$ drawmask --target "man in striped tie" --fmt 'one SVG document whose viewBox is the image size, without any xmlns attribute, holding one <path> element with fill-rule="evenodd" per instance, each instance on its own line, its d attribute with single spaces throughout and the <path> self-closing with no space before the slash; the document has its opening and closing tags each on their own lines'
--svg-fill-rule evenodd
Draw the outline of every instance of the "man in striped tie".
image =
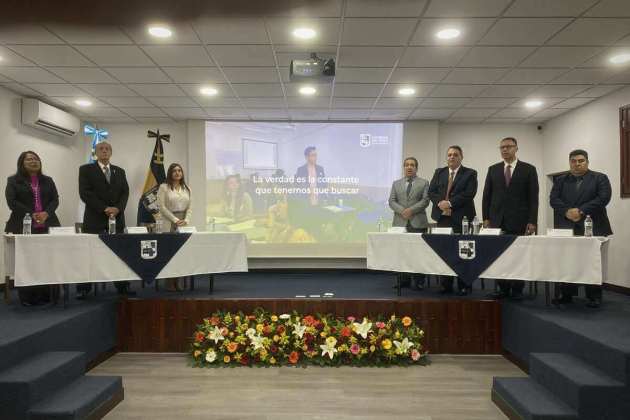
<svg viewBox="0 0 630 420">
<path fill-rule="evenodd" d="M 448 147 L 446 159 L 447 167 L 437 168 L 430 183 L 428 193 L 433 205 L 431 216 L 437 223 L 437 227 L 452 227 L 455 233 L 461 233 L 462 220 L 465 215 L 470 222 L 475 217 L 476 213 L 473 201 L 477 191 L 477 172 L 462 165 L 463 155 L 462 147 L 456 145 Z M 442 289 L 441 293 L 448 294 L 453 292 L 453 277 L 441 276 Z M 458 291 L 461 296 L 469 293 L 470 289 L 458 279 Z"/>
</svg>

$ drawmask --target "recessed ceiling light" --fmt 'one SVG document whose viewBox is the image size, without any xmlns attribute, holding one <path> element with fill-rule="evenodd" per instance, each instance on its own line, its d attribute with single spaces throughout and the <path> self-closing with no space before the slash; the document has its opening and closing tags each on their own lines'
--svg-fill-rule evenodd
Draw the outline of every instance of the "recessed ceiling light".
<svg viewBox="0 0 630 420">
<path fill-rule="evenodd" d="M 406 87 L 404 88 L 400 88 L 398 91 L 399 95 L 404 96 L 410 96 L 414 94 L 415 94 L 416 90 L 414 88 Z"/>
<path fill-rule="evenodd" d="M 218 90 L 216 88 L 210 87 L 203 87 L 198 91 L 202 94 L 208 96 L 213 96 L 218 94 Z"/>
<path fill-rule="evenodd" d="M 530 100 L 526 102 L 525 103 L 525 107 L 530 108 L 535 108 L 539 107 L 543 105 L 543 101 L 539 100 Z"/>
<path fill-rule="evenodd" d="M 624 64 L 630 62 L 630 52 L 625 52 L 627 53 L 621 53 L 610 57 L 609 61 L 613 64 Z"/>
<path fill-rule="evenodd" d="M 155 37 L 160 38 L 169 38 L 172 36 L 172 32 L 168 27 L 164 26 L 152 26 L 148 28 L 148 30 L 149 34 Z"/>
<path fill-rule="evenodd" d="M 315 30 L 311 28 L 301 27 L 303 28 L 296 28 L 292 33 L 295 37 L 306 40 L 314 38 L 317 34 Z"/>
<path fill-rule="evenodd" d="M 451 39 L 457 38 L 461 33 L 461 31 L 457 29 L 453 28 L 447 28 L 437 32 L 436 35 L 437 38 L 446 40 Z"/>
<path fill-rule="evenodd" d="M 76 104 L 82 107 L 87 107 L 92 105 L 92 102 L 88 100 L 84 99 L 77 99 L 76 101 L 75 99 L 75 104 Z"/>
<path fill-rule="evenodd" d="M 299 89 L 299 93 L 307 96 L 314 95 L 317 91 L 314 87 L 310 86 L 304 86 Z"/>
</svg>

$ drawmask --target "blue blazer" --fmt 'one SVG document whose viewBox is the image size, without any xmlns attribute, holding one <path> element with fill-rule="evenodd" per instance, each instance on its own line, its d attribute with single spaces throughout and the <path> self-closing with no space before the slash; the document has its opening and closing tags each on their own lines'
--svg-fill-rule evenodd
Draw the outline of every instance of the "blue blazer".
<svg viewBox="0 0 630 420">
<path fill-rule="evenodd" d="M 454 228 L 460 228 L 463 217 L 466 216 L 471 222 L 476 214 L 474 200 L 477 190 L 478 184 L 476 171 L 470 168 L 460 166 L 451 189 L 449 200 L 451 202 L 452 210 L 451 220 Z M 433 204 L 431 216 L 433 220 L 438 221 L 442 215 L 442 210 L 439 209 L 438 203 L 445 199 L 448 185 L 449 171 L 449 167 L 443 167 L 436 170 L 430 183 L 428 193 L 430 199 Z"/>
</svg>

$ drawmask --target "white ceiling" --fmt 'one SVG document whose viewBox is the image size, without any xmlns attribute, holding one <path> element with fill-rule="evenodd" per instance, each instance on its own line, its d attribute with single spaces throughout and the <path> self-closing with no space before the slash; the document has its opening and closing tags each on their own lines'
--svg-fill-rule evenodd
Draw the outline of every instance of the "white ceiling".
<svg viewBox="0 0 630 420">
<path fill-rule="evenodd" d="M 76 26 L 65 24 L 27 25 L 3 25 L 0 30 L 0 85 L 24 95 L 36 97 L 72 110 L 86 119 L 102 122 L 156 122 L 189 119 L 317 120 L 403 120 L 426 119 L 454 122 L 542 122 L 630 84 L 630 65 L 613 67 L 607 61 L 611 54 L 630 50 L 630 0 L 324 0 L 304 3 L 294 9 L 259 17 L 202 17 L 189 23 L 172 24 L 173 38 L 163 41 L 148 36 L 145 26 Z M 306 58 L 311 51 L 337 60 L 337 76 L 333 83 L 317 85 L 317 97 L 299 97 L 298 86 L 288 81 L 288 66 L 292 58 Z M 298 25 L 315 27 L 320 36 L 313 42 L 296 42 L 289 33 Z M 463 33 L 457 40 L 446 42 L 435 39 L 435 31 L 446 26 L 460 27 Z M 204 97 L 198 92 L 201 85 L 213 85 L 220 91 L 217 97 Z M 534 111 L 523 107 L 525 99 L 542 98 L 544 106 Z M 417 89 L 414 98 L 400 98 L 396 92 L 405 85 Z M 95 104 L 87 110 L 73 104 L 76 98 L 88 98 Z"/>
</svg>

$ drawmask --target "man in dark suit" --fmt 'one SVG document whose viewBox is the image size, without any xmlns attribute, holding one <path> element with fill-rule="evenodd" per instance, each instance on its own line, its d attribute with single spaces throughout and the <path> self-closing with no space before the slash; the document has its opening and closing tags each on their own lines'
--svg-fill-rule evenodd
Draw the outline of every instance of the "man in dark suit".
<svg viewBox="0 0 630 420">
<path fill-rule="evenodd" d="M 533 165 L 517 159 L 516 154 L 518 150 L 517 140 L 512 137 L 507 137 L 501 140 L 499 147 L 503 161 L 489 167 L 483 193 L 482 210 L 484 227 L 499 228 L 507 234 L 518 235 L 526 235 L 535 234 L 537 225 L 539 184 L 536 169 Z M 504 297 L 509 296 L 517 300 L 522 299 L 522 292 L 525 282 L 518 280 L 500 280 L 499 285 L 500 290 L 497 297 Z"/>
<path fill-rule="evenodd" d="M 431 216 L 437 223 L 437 227 L 451 227 L 455 233 L 461 233 L 462 220 L 465 215 L 471 222 L 476 214 L 474 202 L 478 184 L 476 171 L 462 166 L 463 152 L 460 146 L 455 145 L 449 147 L 447 151 L 447 166 L 436 170 L 430 183 L 428 193 L 429 197 L 433 204 Z M 443 288 L 442 293 L 453 293 L 453 277 L 442 276 L 441 281 Z M 458 289 L 460 295 L 467 295 L 471 289 L 458 279 Z"/>
<path fill-rule="evenodd" d="M 576 236 L 584 236 L 584 220 L 589 214 L 593 222 L 593 236 L 610 236 L 612 232 L 605 206 L 610 202 L 612 193 L 611 185 L 608 178 L 605 174 L 589 170 L 588 152 L 579 149 L 572 151 L 569 155 L 570 172 L 556 177 L 550 195 L 550 204 L 554 211 L 554 228 L 572 229 Z M 601 303 L 601 286 L 593 285 L 586 285 L 585 289 L 589 307 L 598 308 Z M 572 302 L 572 297 L 577 294 L 577 284 L 562 284 L 561 288 L 561 297 L 554 303 L 566 304 Z"/>
<path fill-rule="evenodd" d="M 125 225 L 124 212 L 128 199 L 129 189 L 124 169 L 110 163 L 112 148 L 108 142 L 102 142 L 95 145 L 96 162 L 80 166 L 79 172 L 79 191 L 80 197 L 86 206 L 83 218 L 82 232 L 87 233 L 106 233 L 108 229 L 108 223 L 110 216 L 114 216 L 116 220 L 116 233 L 123 232 Z M 114 282 L 119 294 L 128 294 L 129 282 Z M 77 289 L 83 299 L 91 289 L 91 284 L 78 284 Z"/>
</svg>

